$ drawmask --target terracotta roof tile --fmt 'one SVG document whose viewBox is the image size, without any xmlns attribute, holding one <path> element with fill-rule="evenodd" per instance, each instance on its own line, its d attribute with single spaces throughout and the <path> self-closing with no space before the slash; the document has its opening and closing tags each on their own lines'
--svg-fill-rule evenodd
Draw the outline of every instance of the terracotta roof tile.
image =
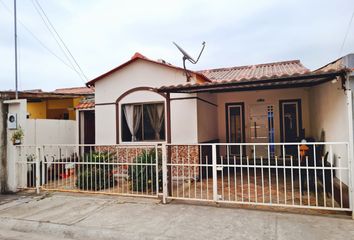
<svg viewBox="0 0 354 240">
<path fill-rule="evenodd" d="M 345 73 L 343 72 L 348 72 L 348 68 L 339 68 L 335 70 L 331 69 L 311 71 L 306 72 L 302 73 L 298 73 L 278 75 L 271 75 L 258 78 L 255 77 L 251 78 L 246 77 L 237 79 L 229 80 L 223 80 L 201 83 L 197 83 L 193 84 L 189 83 L 159 87 L 158 91 L 163 92 L 187 92 L 192 89 L 207 89 L 209 90 L 217 88 L 220 90 L 226 88 L 229 86 L 236 86 L 234 85 L 242 86 L 242 88 L 247 88 L 267 86 L 269 87 L 278 85 L 282 85 L 286 84 L 290 87 L 294 84 L 308 83 L 308 84 L 320 82 L 325 80 L 328 81 L 329 77 L 333 77 Z"/>
<path fill-rule="evenodd" d="M 211 69 L 207 70 L 199 71 L 201 73 L 211 80 L 216 82 L 225 81 L 247 81 L 253 79 L 258 79 L 274 77 L 279 77 L 287 75 L 302 74 L 310 72 L 307 68 L 303 66 L 299 60 L 294 60 L 290 61 L 286 61 L 270 63 L 254 65 L 235 67 L 225 68 Z"/>
<path fill-rule="evenodd" d="M 94 88 L 82 87 L 73 87 L 71 88 L 62 88 L 54 90 L 54 93 L 71 94 L 84 94 L 82 95 L 90 94 L 94 94 Z"/>
<path fill-rule="evenodd" d="M 95 107 L 95 103 L 94 98 L 85 98 L 87 99 L 82 99 L 78 105 L 77 104 L 76 109 L 90 109 Z"/>
</svg>

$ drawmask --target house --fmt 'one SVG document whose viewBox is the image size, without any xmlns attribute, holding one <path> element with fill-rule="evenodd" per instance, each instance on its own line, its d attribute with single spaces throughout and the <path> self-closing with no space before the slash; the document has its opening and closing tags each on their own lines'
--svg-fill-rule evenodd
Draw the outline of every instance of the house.
<svg viewBox="0 0 354 240">
<path fill-rule="evenodd" d="M 76 87 L 74 88 L 63 88 L 48 92 L 43 91 L 40 89 L 20 91 L 19 96 L 20 99 L 27 99 L 27 119 L 59 119 L 76 120 L 75 106 L 80 102 L 80 100 L 86 97 L 93 96 L 94 93 L 92 89 L 85 87 Z M 15 99 L 15 91 L 0 91 L 0 99 L 5 100 Z"/>
<path fill-rule="evenodd" d="M 19 146 L 7 145 L 9 189 L 34 187 L 38 189 L 89 192 L 152 197 L 162 197 L 165 202 L 170 199 L 195 200 L 286 207 L 309 208 L 320 210 L 353 211 L 352 191 L 353 181 L 353 98 L 352 94 L 354 57 L 352 53 L 313 71 L 309 70 L 298 60 L 286 61 L 246 66 L 192 71 L 174 66 L 162 60 L 152 60 L 136 52 L 130 60 L 87 83 L 90 92 L 94 90 L 94 94 L 82 94 L 76 105 L 66 105 L 68 111 L 76 110 L 76 120 L 30 119 L 31 113 L 27 114 L 27 99 L 5 101 L 10 114 L 18 114 L 18 121 L 26 130 L 24 144 Z M 53 92 L 50 96 L 72 96 L 78 89 Z M 16 129 L 8 125 L 7 143 Z M 51 105 L 44 98 L 32 102 L 46 102 L 46 106 Z M 25 93 L 38 95 L 48 93 Z"/>
<path fill-rule="evenodd" d="M 130 60 L 94 79 L 88 82 L 87 86 L 95 88 L 95 97 L 82 106 L 95 113 L 95 143 L 99 145 L 120 144 L 126 145 L 164 143 L 170 146 L 175 145 L 170 154 L 170 179 L 177 180 L 186 177 L 185 166 L 178 170 L 178 157 L 183 160 L 181 164 L 205 164 L 206 170 L 193 170 L 194 179 L 199 179 L 209 172 L 208 166 L 211 162 L 211 149 L 206 149 L 205 143 L 217 143 L 217 163 L 230 170 L 230 158 L 233 163 L 241 162 L 241 176 L 244 168 L 253 166 L 256 180 L 256 163 L 267 160 L 270 168 L 275 168 L 278 189 L 278 164 L 283 165 L 284 183 L 288 173 L 287 168 L 291 169 L 292 181 L 294 164 L 299 164 L 298 175 L 304 175 L 299 163 L 302 157 L 301 140 L 306 138 L 309 143 L 306 151 L 311 153 L 316 162 L 311 164 L 310 156 L 306 156 L 305 172 L 318 170 L 313 168 L 322 162 L 323 172 L 328 161 L 333 170 L 331 181 L 333 198 L 339 199 L 339 205 L 349 207 L 350 163 L 353 156 L 353 99 L 351 90 L 353 83 L 354 55 L 350 54 L 313 71 L 309 70 L 298 60 L 243 66 L 192 71 L 171 65 L 162 60 L 154 61 L 137 52 Z M 316 206 L 318 206 L 317 189 L 316 183 Z M 297 184 L 301 191 L 300 176 Z M 325 188 L 325 179 L 321 185 Z M 245 160 L 248 165 L 242 165 Z M 250 178 L 247 186 L 250 188 Z M 282 188 L 286 190 L 286 183 Z M 253 161 L 254 166 L 248 162 Z M 172 189 L 174 185 L 170 182 Z"/>
<path fill-rule="evenodd" d="M 239 143 L 278 142 L 293 142 L 305 137 L 312 137 L 317 140 L 334 141 L 344 141 L 349 139 L 348 129 L 349 129 L 346 91 L 348 87 L 351 66 L 345 66 L 346 62 L 352 61 L 354 55 L 349 55 L 314 71 L 308 69 L 298 60 L 229 68 L 211 69 L 197 72 L 189 71 L 191 78 L 187 83 L 184 69 L 161 62 L 148 59 L 140 54 L 135 54 L 129 61 L 87 83 L 87 85 L 95 87 L 94 107 L 96 115 L 96 144 L 109 144 L 150 141 L 177 143 L 233 142 Z M 161 111 L 159 117 L 164 116 L 159 125 L 149 122 L 149 111 Z M 134 114 L 141 117 L 141 120 L 129 118 Z M 93 110 L 93 98 L 89 108 Z M 138 126 L 132 127 L 135 122 Z"/>
</svg>

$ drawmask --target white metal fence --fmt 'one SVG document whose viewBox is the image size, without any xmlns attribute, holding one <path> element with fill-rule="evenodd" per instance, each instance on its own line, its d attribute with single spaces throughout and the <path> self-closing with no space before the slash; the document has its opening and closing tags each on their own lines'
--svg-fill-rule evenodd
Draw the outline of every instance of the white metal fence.
<svg viewBox="0 0 354 240">
<path fill-rule="evenodd" d="M 112 145 L 108 146 L 88 145 L 45 145 L 43 146 L 18 146 L 16 152 L 18 169 L 17 176 L 19 188 L 33 188 L 47 190 L 113 194 L 128 195 L 153 196 L 157 197 L 159 190 L 159 172 L 161 169 L 157 161 L 159 152 L 156 145 Z"/>
<path fill-rule="evenodd" d="M 174 199 L 222 202 L 244 204 L 309 208 L 348 211 L 352 209 L 351 198 L 350 172 L 351 162 L 348 143 L 344 142 L 322 143 L 226 144 L 208 144 L 178 145 L 174 144 L 128 145 L 112 145 L 108 146 L 90 145 L 54 145 L 32 146 L 17 146 L 16 151 L 17 175 L 19 188 L 29 188 L 49 190 L 83 192 L 156 197 L 162 193 L 164 202 L 168 199 Z"/>
<path fill-rule="evenodd" d="M 261 205 L 310 208 L 347 211 L 352 209 L 350 198 L 350 157 L 348 143 L 283 143 L 265 144 L 261 143 L 255 144 L 208 144 L 186 145 L 167 145 L 167 163 L 163 172 L 168 176 L 164 178 L 172 180 L 166 185 L 168 189 L 165 194 L 169 199 L 182 199 Z"/>
</svg>

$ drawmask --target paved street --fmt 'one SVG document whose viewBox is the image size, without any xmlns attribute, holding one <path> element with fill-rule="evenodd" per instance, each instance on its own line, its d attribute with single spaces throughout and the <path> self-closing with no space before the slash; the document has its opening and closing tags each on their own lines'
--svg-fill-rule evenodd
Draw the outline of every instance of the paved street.
<svg viewBox="0 0 354 240">
<path fill-rule="evenodd" d="M 224 208 L 212 206 L 201 206 L 173 203 L 165 205 L 154 199 L 134 198 L 127 198 L 111 196 L 55 193 L 39 196 L 29 195 L 19 196 L 13 195 L 9 198 L 4 197 L 0 198 L 0 239 L 10 239 L 14 240 L 21 239 L 285 239 L 354 239 L 354 221 L 345 216 L 330 217 L 307 215 L 229 208 Z"/>
</svg>

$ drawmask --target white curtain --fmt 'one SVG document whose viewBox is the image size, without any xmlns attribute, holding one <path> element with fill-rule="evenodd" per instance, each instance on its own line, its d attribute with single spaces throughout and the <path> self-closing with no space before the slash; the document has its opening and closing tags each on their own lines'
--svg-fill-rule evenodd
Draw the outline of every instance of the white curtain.
<svg viewBox="0 0 354 240">
<path fill-rule="evenodd" d="M 132 136 L 132 141 L 136 141 L 136 135 L 140 125 L 141 119 L 141 113 L 142 109 L 140 105 L 124 105 L 123 109 L 126 119 L 127 124 L 129 129 Z"/>
<path fill-rule="evenodd" d="M 164 105 L 162 104 L 150 104 L 148 105 L 147 106 L 147 110 L 150 122 L 153 129 L 155 133 L 155 140 L 160 140 L 160 133 L 162 125 L 164 118 Z"/>
</svg>

